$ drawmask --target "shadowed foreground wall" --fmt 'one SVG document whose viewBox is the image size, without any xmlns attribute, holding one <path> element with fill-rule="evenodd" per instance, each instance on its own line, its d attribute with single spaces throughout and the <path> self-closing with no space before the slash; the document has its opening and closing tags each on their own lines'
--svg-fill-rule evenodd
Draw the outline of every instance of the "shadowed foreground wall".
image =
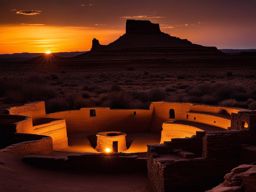
<svg viewBox="0 0 256 192">
<path fill-rule="evenodd" d="M 24 141 L 14 144 L 11 145 L 1 150 L 0 151 L 1 152 L 9 153 L 20 156 L 35 154 L 47 154 L 51 153 L 53 149 L 52 140 L 50 137 L 42 136 L 38 135 L 20 134 L 22 135 L 18 135 L 18 137 L 22 137 L 22 141 L 23 139 Z"/>
</svg>

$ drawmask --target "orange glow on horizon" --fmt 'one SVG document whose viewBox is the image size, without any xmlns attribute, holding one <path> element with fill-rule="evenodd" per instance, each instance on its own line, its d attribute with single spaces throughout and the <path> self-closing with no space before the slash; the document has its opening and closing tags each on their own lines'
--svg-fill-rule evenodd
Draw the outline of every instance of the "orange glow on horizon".
<svg viewBox="0 0 256 192">
<path fill-rule="evenodd" d="M 52 51 L 50 50 L 48 50 L 46 51 L 45 52 L 46 55 L 51 55 L 52 53 Z"/>
<path fill-rule="evenodd" d="M 62 26 L 33 25 L 0 25 L 0 53 L 20 53 L 24 52 L 37 53 L 46 53 L 49 49 L 52 53 L 57 52 L 88 51 L 91 47 L 91 42 L 93 38 L 98 38 L 102 44 L 106 44 L 112 41 L 124 32 L 117 30 L 107 29 L 82 27 Z"/>
<path fill-rule="evenodd" d="M 84 27 L 70 26 L 53 26 L 41 24 L 19 24 L 15 25 L 0 25 L 0 54 L 19 53 L 27 52 L 32 53 L 45 53 L 46 50 L 51 50 L 52 53 L 61 52 L 89 51 L 91 47 L 92 38 L 97 38 L 101 44 L 107 44 L 114 41 L 121 35 L 125 33 L 125 29 L 123 27 L 119 28 Z M 237 29 L 237 26 L 229 26 L 228 28 L 225 26 L 216 26 L 216 24 L 209 25 L 205 24 L 201 24 L 195 26 L 191 25 L 180 27 L 166 28 L 166 25 L 160 25 L 162 31 L 174 36 L 189 40 L 195 43 L 207 46 L 216 46 L 219 48 L 228 48 L 235 47 L 240 48 L 247 47 L 248 44 L 245 38 L 252 36 L 250 31 L 245 28 L 241 28 Z M 238 31 L 242 34 L 246 34 L 244 36 L 231 33 L 233 31 Z M 256 41 L 249 40 L 253 43 Z"/>
</svg>

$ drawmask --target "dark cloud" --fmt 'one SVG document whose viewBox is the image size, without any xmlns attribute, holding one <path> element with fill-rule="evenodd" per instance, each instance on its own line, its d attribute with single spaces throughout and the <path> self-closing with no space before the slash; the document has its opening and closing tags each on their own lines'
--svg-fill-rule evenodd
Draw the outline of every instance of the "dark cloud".
<svg viewBox="0 0 256 192">
<path fill-rule="evenodd" d="M 31 16 L 39 15 L 43 12 L 40 10 L 16 10 L 16 14 L 18 15 Z"/>
</svg>

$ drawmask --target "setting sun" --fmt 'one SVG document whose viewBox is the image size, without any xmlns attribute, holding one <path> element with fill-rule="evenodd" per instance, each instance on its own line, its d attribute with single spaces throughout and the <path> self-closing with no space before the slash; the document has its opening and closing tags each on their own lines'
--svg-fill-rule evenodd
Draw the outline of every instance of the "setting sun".
<svg viewBox="0 0 256 192">
<path fill-rule="evenodd" d="M 52 54 L 52 51 L 50 50 L 48 50 L 44 52 L 46 53 L 44 54 L 48 55 Z"/>
</svg>

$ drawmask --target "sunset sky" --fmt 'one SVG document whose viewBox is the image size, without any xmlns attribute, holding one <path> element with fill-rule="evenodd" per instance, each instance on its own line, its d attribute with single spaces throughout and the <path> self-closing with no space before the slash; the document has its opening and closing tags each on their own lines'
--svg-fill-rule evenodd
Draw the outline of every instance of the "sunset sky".
<svg viewBox="0 0 256 192">
<path fill-rule="evenodd" d="M 53 52 L 72 51 L 84 51 L 90 49 L 91 45 L 91 40 L 95 37 L 99 39 L 101 43 L 105 44 L 114 40 L 124 33 L 125 27 L 125 20 L 128 18 L 153 20 L 153 22 L 160 23 L 162 31 L 166 32 L 172 35 L 188 39 L 193 42 L 205 45 L 216 46 L 220 48 L 256 48 L 256 0 L 149 0 L 64 0 L 0 0 L 0 53 L 33 52 L 45 52 L 49 50 Z"/>
</svg>

